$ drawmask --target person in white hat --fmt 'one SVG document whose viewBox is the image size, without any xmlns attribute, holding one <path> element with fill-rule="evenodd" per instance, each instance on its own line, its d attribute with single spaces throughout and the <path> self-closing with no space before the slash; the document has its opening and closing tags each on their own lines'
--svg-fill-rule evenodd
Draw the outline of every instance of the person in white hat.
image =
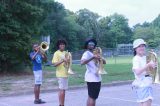
<svg viewBox="0 0 160 106">
<path fill-rule="evenodd" d="M 148 64 L 146 61 L 145 51 L 146 47 L 146 42 L 142 39 L 136 39 L 133 43 L 134 55 L 132 63 L 133 62 L 132 70 L 135 76 L 135 80 L 133 81 L 132 86 L 133 90 L 134 90 L 137 97 L 137 102 L 140 103 L 140 106 L 151 106 L 153 98 L 153 96 L 152 91 L 153 93 L 152 84 L 152 78 L 151 76 L 147 74 L 146 70 L 150 67 L 154 68 L 156 67 L 156 63 L 155 63 L 152 61 L 151 60 Z"/>
</svg>

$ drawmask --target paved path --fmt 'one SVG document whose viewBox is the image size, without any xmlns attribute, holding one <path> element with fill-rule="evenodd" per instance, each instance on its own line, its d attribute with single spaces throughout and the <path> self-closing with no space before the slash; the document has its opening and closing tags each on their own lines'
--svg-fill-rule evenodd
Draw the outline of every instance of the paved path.
<svg viewBox="0 0 160 106">
<path fill-rule="evenodd" d="M 138 106 L 136 102 L 134 93 L 133 93 L 130 85 L 122 85 L 120 86 L 102 87 L 99 98 L 98 98 L 97 102 L 97 106 Z M 44 104 L 38 105 L 33 104 L 33 94 L 31 95 L 26 95 L 7 97 L 1 97 L 0 100 L 0 106 L 58 106 L 57 92 L 50 92 L 46 93 L 42 93 L 41 95 L 42 99 L 46 101 L 48 103 Z M 86 106 L 87 92 L 86 88 L 82 88 L 84 89 L 68 90 L 66 93 L 66 105 L 64 106 Z M 160 86 L 154 86 L 154 98 L 153 105 L 151 106 L 160 106 Z"/>
</svg>

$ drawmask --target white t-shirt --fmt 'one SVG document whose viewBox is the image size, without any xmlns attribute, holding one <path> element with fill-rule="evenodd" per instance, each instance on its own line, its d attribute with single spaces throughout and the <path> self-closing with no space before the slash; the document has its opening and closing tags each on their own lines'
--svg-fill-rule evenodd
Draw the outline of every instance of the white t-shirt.
<svg viewBox="0 0 160 106">
<path fill-rule="evenodd" d="M 86 70 L 87 68 L 85 75 L 85 81 L 90 82 L 100 82 L 102 80 L 101 75 L 97 73 L 97 68 L 95 63 L 94 60 L 92 60 L 86 64 Z M 87 60 L 93 57 L 93 53 L 89 51 L 85 51 L 83 55 L 82 56 L 81 61 Z"/>
<path fill-rule="evenodd" d="M 146 63 L 146 56 L 142 56 L 142 57 L 137 55 L 135 56 L 134 57 L 132 63 L 133 61 L 133 65 L 132 70 L 141 68 L 145 67 Z M 139 75 L 136 75 L 134 71 L 133 71 L 136 79 L 141 77 L 145 75 L 146 75 L 146 71 L 145 71 Z"/>
<path fill-rule="evenodd" d="M 132 85 L 142 87 L 151 86 L 152 82 L 152 78 L 150 77 L 146 77 L 144 76 L 148 73 L 145 71 L 139 75 L 137 75 L 134 71 L 135 69 L 137 69 L 145 67 L 146 63 L 146 56 L 141 56 L 143 57 L 136 55 L 133 59 L 132 63 L 133 61 L 133 67 L 132 68 L 133 72 L 134 72 L 135 78 L 134 83 L 133 81 Z"/>
</svg>

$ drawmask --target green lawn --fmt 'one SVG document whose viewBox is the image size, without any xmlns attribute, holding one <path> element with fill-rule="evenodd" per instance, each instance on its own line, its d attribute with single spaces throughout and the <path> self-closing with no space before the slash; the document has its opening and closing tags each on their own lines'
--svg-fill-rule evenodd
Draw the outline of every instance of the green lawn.
<svg viewBox="0 0 160 106">
<path fill-rule="evenodd" d="M 132 58 L 134 57 L 131 56 L 120 56 L 116 57 L 110 57 L 106 58 L 107 64 L 124 64 L 131 63 L 132 62 Z"/>
<path fill-rule="evenodd" d="M 114 81 L 118 81 L 131 80 L 135 77 L 134 76 L 131 70 L 132 64 L 131 66 L 132 57 L 116 57 L 116 61 L 115 58 L 107 58 L 106 61 L 107 59 L 107 64 L 105 66 L 105 70 L 109 73 L 105 75 L 102 75 L 102 80 L 103 78 L 102 82 L 105 83 L 109 83 Z M 77 73 L 74 75 L 70 75 L 69 78 L 69 84 L 72 85 L 80 85 L 84 84 L 84 78 L 85 70 L 86 70 L 85 66 L 77 65 L 72 65 L 72 70 Z M 53 71 L 55 71 L 55 68 L 53 67 L 45 67 L 44 70 Z M 55 73 L 54 76 L 52 74 L 52 78 L 53 77 L 55 77 Z"/>
<path fill-rule="evenodd" d="M 131 80 L 135 77 L 134 76 L 131 70 L 132 65 L 131 63 L 132 57 L 118 57 L 114 58 L 108 58 L 106 59 L 107 63 L 105 66 L 105 70 L 109 73 L 105 75 L 102 75 L 102 83 L 110 83 L 114 81 L 122 81 Z M 17 75 L 17 74 L 12 76 L 11 75 L 3 77 L 1 77 L 0 82 L 1 83 L 0 90 L 0 95 L 7 95 L 15 93 L 16 89 L 17 90 L 20 92 L 30 91 L 33 90 L 33 84 L 30 83 L 34 82 L 34 78 L 32 74 Z M 49 89 L 53 89 L 53 87 L 57 88 L 58 83 L 56 79 L 55 71 L 55 67 L 51 66 L 47 66 L 43 67 L 44 74 L 43 75 L 43 84 L 41 88 L 43 90 Z M 73 64 L 72 69 L 76 74 L 74 75 L 70 75 L 69 78 L 69 84 L 70 86 L 79 85 L 83 85 L 85 84 L 84 79 L 85 72 L 86 70 L 85 66 L 78 65 L 74 65 Z M 116 62 L 115 60 L 116 58 Z"/>
</svg>

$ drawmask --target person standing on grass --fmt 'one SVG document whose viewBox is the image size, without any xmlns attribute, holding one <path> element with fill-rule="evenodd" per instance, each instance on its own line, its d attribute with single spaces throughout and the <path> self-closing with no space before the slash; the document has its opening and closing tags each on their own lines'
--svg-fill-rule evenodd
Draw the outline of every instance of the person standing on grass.
<svg viewBox="0 0 160 106">
<path fill-rule="evenodd" d="M 56 76 L 58 80 L 59 88 L 58 96 L 59 98 L 59 106 L 64 106 L 65 102 L 64 104 L 65 100 L 65 92 L 67 88 L 68 90 L 68 73 L 64 66 L 65 62 L 70 61 L 66 59 L 65 60 L 65 55 L 66 51 L 65 50 L 66 44 L 67 44 L 65 40 L 61 39 L 57 41 L 57 46 L 58 50 L 54 53 L 53 57 L 52 62 L 56 68 Z"/>
<path fill-rule="evenodd" d="M 135 91 L 137 98 L 137 102 L 140 103 L 140 106 L 151 106 L 153 97 L 152 91 L 153 93 L 152 86 L 152 77 L 148 74 L 147 73 L 147 69 L 150 68 L 154 68 L 156 67 L 156 63 L 152 61 L 151 60 L 148 64 L 146 61 L 146 57 L 145 53 L 146 47 L 146 42 L 142 39 L 136 39 L 133 43 L 134 54 L 133 61 L 132 60 L 133 64 L 132 70 L 135 76 L 135 79 L 132 84 L 133 88 L 134 92 Z"/>
<path fill-rule="evenodd" d="M 34 91 L 35 97 L 34 104 L 42 104 L 46 102 L 44 100 L 43 102 L 40 98 L 40 87 L 42 83 L 42 60 L 45 60 L 46 62 L 47 58 L 46 55 L 40 52 L 40 47 L 38 43 L 34 43 L 36 44 L 33 44 L 32 49 L 33 47 L 33 52 L 30 53 L 30 57 L 32 61 L 33 66 L 33 70 L 35 81 Z"/>
<path fill-rule="evenodd" d="M 87 83 L 88 93 L 87 106 L 95 106 L 96 104 L 96 99 L 98 98 L 101 87 L 101 75 L 97 73 L 97 67 L 95 62 L 94 59 L 100 60 L 101 59 L 100 56 L 96 55 L 93 54 L 93 51 L 97 44 L 96 40 L 92 38 L 88 38 L 85 43 L 85 47 L 86 51 L 83 54 L 81 59 L 81 63 L 82 65 L 86 65 L 86 70 L 87 68 L 85 75 L 85 80 Z M 103 64 L 106 64 L 106 62 L 107 61 L 103 60 Z"/>
</svg>

